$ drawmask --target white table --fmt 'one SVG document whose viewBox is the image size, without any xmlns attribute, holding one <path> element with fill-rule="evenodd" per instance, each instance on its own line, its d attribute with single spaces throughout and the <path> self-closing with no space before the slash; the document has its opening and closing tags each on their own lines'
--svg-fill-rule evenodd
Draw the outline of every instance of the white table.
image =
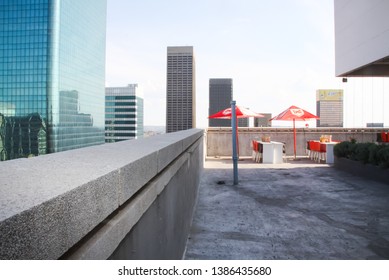
<svg viewBox="0 0 389 280">
<path fill-rule="evenodd" d="M 331 164 L 335 163 L 334 162 L 334 155 L 333 150 L 335 145 L 339 143 L 337 142 L 328 142 L 324 143 L 320 143 L 326 145 L 326 163 Z"/>
<path fill-rule="evenodd" d="M 315 147 L 312 151 L 317 154 L 313 157 L 320 162 L 320 160 L 325 160 L 327 164 L 333 164 L 334 162 L 334 155 L 333 150 L 335 145 L 339 143 L 340 142 L 325 142 L 313 141 L 315 142 L 319 144 L 320 144 L 318 148 L 316 150 Z M 325 153 L 321 152 L 320 146 L 321 145 L 325 145 L 326 149 L 325 155 L 323 154 Z"/>
<path fill-rule="evenodd" d="M 275 142 L 273 141 L 269 142 L 265 142 L 259 141 L 259 144 L 262 145 L 263 149 L 262 156 L 262 163 L 266 163 L 275 164 L 283 163 L 283 146 L 284 144 L 280 142 Z"/>
</svg>

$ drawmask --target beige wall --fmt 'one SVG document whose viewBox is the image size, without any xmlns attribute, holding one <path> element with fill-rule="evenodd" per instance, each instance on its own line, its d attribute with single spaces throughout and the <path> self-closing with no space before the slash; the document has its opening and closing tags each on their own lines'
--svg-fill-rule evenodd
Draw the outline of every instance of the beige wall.
<svg viewBox="0 0 389 280">
<path fill-rule="evenodd" d="M 319 140 L 321 135 L 332 135 L 332 139 L 341 141 L 350 140 L 350 138 L 355 138 L 359 142 L 375 142 L 377 139 L 377 134 L 383 130 L 381 129 L 370 129 L 364 128 L 360 129 L 334 128 L 315 128 L 307 129 L 298 127 L 296 135 L 296 140 L 297 156 L 305 156 L 306 141 L 311 140 Z M 272 141 L 285 142 L 286 144 L 286 152 L 288 156 L 293 155 L 293 128 L 240 128 L 238 133 L 239 143 L 239 151 L 240 156 L 251 156 L 252 152 L 251 143 L 252 139 L 259 139 L 263 136 L 270 136 Z M 205 139 L 206 139 L 206 155 L 210 157 L 221 156 L 232 156 L 232 141 L 231 128 L 208 128 Z"/>
</svg>

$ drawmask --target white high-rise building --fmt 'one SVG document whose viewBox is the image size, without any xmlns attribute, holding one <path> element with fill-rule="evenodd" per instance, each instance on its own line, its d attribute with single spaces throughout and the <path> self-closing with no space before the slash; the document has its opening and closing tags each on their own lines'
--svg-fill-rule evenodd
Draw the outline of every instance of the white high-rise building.
<svg viewBox="0 0 389 280">
<path fill-rule="evenodd" d="M 137 84 L 130 84 L 126 87 L 106 87 L 105 108 L 105 142 L 116 142 L 124 140 L 134 139 L 143 137 L 143 97 Z"/>
</svg>

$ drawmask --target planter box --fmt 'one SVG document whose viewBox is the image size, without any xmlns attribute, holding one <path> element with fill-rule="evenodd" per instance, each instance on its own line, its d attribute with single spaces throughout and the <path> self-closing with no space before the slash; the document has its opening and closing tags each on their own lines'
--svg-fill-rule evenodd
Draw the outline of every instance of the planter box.
<svg viewBox="0 0 389 280">
<path fill-rule="evenodd" d="M 369 164 L 364 164 L 358 161 L 354 161 L 349 159 L 344 158 L 334 157 L 334 167 L 338 169 L 352 174 L 358 176 L 366 178 L 384 183 L 389 185 L 389 169 L 385 169 Z"/>
</svg>

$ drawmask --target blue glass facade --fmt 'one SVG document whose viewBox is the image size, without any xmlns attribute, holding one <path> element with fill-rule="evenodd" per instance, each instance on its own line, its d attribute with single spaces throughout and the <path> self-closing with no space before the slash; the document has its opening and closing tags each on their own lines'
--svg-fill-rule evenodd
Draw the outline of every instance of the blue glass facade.
<svg viewBox="0 0 389 280">
<path fill-rule="evenodd" d="M 105 56 L 106 0 L 0 0 L 0 156 L 1 160 L 56 152 L 104 143 L 104 98 Z M 32 127 L 34 131 L 39 131 L 39 137 L 28 134 Z M 37 140 L 39 149 L 30 149 L 31 143 L 35 148 Z"/>
</svg>

